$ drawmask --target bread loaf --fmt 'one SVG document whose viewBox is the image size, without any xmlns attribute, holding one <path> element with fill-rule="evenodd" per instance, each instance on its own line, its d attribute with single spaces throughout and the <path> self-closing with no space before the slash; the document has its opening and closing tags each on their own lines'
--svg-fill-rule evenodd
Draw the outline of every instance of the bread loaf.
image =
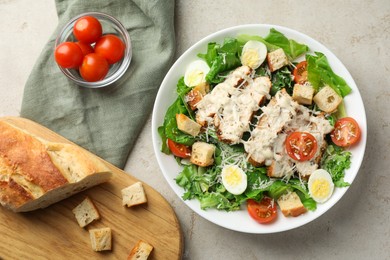
<svg viewBox="0 0 390 260">
<path fill-rule="evenodd" d="M 107 166 L 96 157 L 92 156 L 80 148 L 71 144 L 50 142 L 28 132 L 5 120 L 0 120 L 0 203 L 4 206 L 16 212 L 24 212 L 46 207 L 54 203 L 71 196 L 76 193 L 106 181 L 110 178 L 111 174 Z"/>
</svg>

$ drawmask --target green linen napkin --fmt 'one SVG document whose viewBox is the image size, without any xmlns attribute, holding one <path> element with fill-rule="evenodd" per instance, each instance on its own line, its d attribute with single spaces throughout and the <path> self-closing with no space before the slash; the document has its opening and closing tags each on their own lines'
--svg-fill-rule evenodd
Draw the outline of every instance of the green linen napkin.
<svg viewBox="0 0 390 260">
<path fill-rule="evenodd" d="M 58 27 L 43 50 L 26 84 L 22 103 L 21 116 L 37 122 L 47 127 L 119 167 L 124 168 L 129 153 L 137 138 L 140 131 L 151 113 L 155 97 L 159 86 L 173 59 L 175 49 L 174 28 L 174 0 L 94 0 L 90 1 L 80 0 L 56 0 L 56 6 L 59 18 Z M 89 89 L 78 86 L 68 81 L 56 65 L 53 56 L 55 40 L 60 30 L 71 18 L 82 13 L 92 11 L 102 12 L 114 16 L 125 26 L 129 33 L 132 42 L 133 54 L 132 61 L 124 79 L 118 86 L 99 89 Z"/>
</svg>

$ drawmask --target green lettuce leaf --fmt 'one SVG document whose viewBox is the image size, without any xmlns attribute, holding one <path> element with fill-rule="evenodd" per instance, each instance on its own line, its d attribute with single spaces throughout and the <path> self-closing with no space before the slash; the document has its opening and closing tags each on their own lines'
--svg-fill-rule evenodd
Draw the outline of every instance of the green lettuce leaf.
<svg viewBox="0 0 390 260">
<path fill-rule="evenodd" d="M 282 48 L 291 61 L 293 60 L 301 55 L 305 53 L 310 49 L 306 44 L 301 44 L 291 39 L 289 39 L 283 34 L 276 30 L 277 29 L 272 28 L 269 34 L 264 38 L 260 36 L 243 34 L 237 36 L 237 39 L 242 47 L 247 41 L 252 40 L 259 41 L 265 44 L 269 53 L 277 49 Z"/>
<path fill-rule="evenodd" d="M 206 76 L 206 80 L 210 83 L 218 83 L 224 80 L 223 76 L 227 74 L 231 70 L 241 65 L 240 58 L 240 53 L 242 48 L 239 44 L 237 40 L 233 38 L 226 38 L 221 46 L 214 42 L 208 44 L 207 53 L 205 54 L 198 54 L 198 58 L 199 57 L 205 60 L 210 67 L 210 71 Z"/>
<path fill-rule="evenodd" d="M 169 148 L 167 147 L 166 142 L 167 138 L 168 138 L 178 143 L 190 146 L 195 142 L 195 138 L 190 135 L 183 132 L 178 129 L 176 119 L 176 114 L 184 114 L 194 119 L 194 114 L 188 107 L 187 103 L 185 101 L 185 95 L 192 89 L 185 85 L 184 80 L 184 76 L 178 81 L 177 88 L 177 92 L 178 96 L 174 103 L 168 108 L 164 118 L 164 124 L 158 128 L 158 131 L 163 143 L 162 146 L 161 151 L 167 154 L 170 154 Z"/>
<path fill-rule="evenodd" d="M 287 56 L 292 60 L 307 52 L 309 49 L 307 45 L 298 43 L 295 40 L 289 39 L 283 34 L 273 28 L 271 28 L 270 33 L 263 39 L 267 42 L 271 44 L 279 47 L 283 49 Z"/>
<path fill-rule="evenodd" d="M 350 185 L 349 183 L 344 181 L 345 170 L 349 168 L 351 163 L 351 152 L 346 151 L 339 147 L 331 144 L 327 148 L 323 158 L 321 162 L 321 168 L 322 168 L 329 172 L 336 187 L 345 187 Z"/>
<path fill-rule="evenodd" d="M 309 54 L 306 55 L 306 59 L 308 64 L 307 68 L 308 72 L 308 80 L 313 86 L 316 91 L 319 91 L 324 85 L 328 85 L 338 93 L 342 97 L 344 97 L 350 93 L 351 89 L 345 81 L 345 80 L 333 72 L 331 68 L 325 55 L 319 52 L 315 52 L 316 56 Z"/>
</svg>

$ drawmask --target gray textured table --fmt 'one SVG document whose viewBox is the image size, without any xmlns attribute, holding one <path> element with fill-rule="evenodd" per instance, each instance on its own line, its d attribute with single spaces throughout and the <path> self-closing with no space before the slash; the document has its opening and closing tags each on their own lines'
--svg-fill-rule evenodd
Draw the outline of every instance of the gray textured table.
<svg viewBox="0 0 390 260">
<path fill-rule="evenodd" d="M 181 223 L 185 239 L 185 259 L 362 259 L 390 259 L 390 187 L 390 166 L 389 162 L 390 144 L 390 76 L 390 4 L 389 0 L 365 1 L 273 1 L 205 1 L 183 1 L 176 2 L 175 19 L 177 46 L 176 59 L 194 43 L 211 33 L 232 26 L 250 23 L 263 23 L 280 25 L 292 28 L 308 35 L 325 45 L 341 60 L 351 73 L 361 93 L 366 109 L 369 130 L 366 155 L 359 173 L 352 186 L 343 198 L 330 210 L 318 219 L 302 227 L 287 232 L 265 235 L 246 234 L 227 230 L 201 218 L 190 210 L 172 191 L 160 172 L 152 147 L 151 134 L 151 118 L 147 121 L 136 145 L 128 160 L 126 170 L 157 189 L 173 206 Z M 4 1 L 0 2 L 0 83 L 0 116 L 19 114 L 23 88 L 31 69 L 43 46 L 56 26 L 57 19 L 53 0 L 36 0 L 32 6 L 31 1 L 23 0 Z"/>
</svg>

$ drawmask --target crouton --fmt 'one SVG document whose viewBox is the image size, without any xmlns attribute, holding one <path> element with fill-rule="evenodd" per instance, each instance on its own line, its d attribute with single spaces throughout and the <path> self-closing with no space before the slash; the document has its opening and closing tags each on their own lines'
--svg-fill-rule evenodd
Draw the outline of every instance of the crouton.
<svg viewBox="0 0 390 260">
<path fill-rule="evenodd" d="M 100 251 L 111 250 L 112 244 L 112 236 L 111 229 L 107 227 L 104 228 L 94 229 L 89 230 L 91 242 L 92 249 L 95 251 Z"/>
<path fill-rule="evenodd" d="M 314 97 L 313 99 L 314 101 L 321 110 L 327 113 L 331 113 L 337 110 L 337 108 L 342 101 L 342 97 L 339 96 L 332 88 L 328 86 L 324 86 Z"/>
<path fill-rule="evenodd" d="M 298 195 L 294 192 L 289 192 L 279 197 L 279 198 L 277 202 L 282 212 L 285 217 L 291 216 L 295 217 L 300 215 L 306 212 L 307 211 L 303 204 L 302 203 Z"/>
<path fill-rule="evenodd" d="M 153 249 L 153 246 L 146 242 L 141 240 L 139 240 L 130 253 L 127 259 L 128 260 L 147 260 L 150 254 Z"/>
<path fill-rule="evenodd" d="M 292 162 L 285 158 L 287 158 L 285 154 L 284 156 L 284 160 L 276 161 L 274 159 L 269 167 L 267 167 L 267 175 L 272 178 L 281 178 L 285 176 L 291 176 L 293 173 L 293 167 Z"/>
<path fill-rule="evenodd" d="M 121 190 L 122 198 L 122 205 L 124 206 L 131 207 L 137 205 L 142 204 L 147 202 L 147 198 L 142 184 L 141 182 L 137 182 L 132 185 L 128 187 Z"/>
<path fill-rule="evenodd" d="M 267 60 L 270 71 L 273 72 L 289 64 L 289 61 L 283 49 L 281 48 L 280 48 L 276 50 L 268 53 L 267 56 Z"/>
<path fill-rule="evenodd" d="M 186 96 L 186 100 L 188 104 L 192 110 L 196 110 L 197 107 L 196 106 L 199 101 L 210 91 L 210 87 L 208 83 L 206 82 L 204 82 L 194 87 Z"/>
<path fill-rule="evenodd" d="M 84 227 L 96 220 L 100 219 L 100 216 L 98 211 L 91 199 L 87 197 L 76 207 L 75 207 L 72 211 L 75 216 L 78 223 L 80 227 Z"/>
<path fill-rule="evenodd" d="M 176 114 L 176 120 L 179 131 L 180 130 L 195 137 L 196 136 L 198 135 L 201 129 L 201 125 L 190 119 L 190 118 L 183 114 Z"/>
<path fill-rule="evenodd" d="M 293 93 L 292 98 L 300 104 L 307 105 L 311 105 L 314 93 L 314 90 L 312 86 L 308 84 L 302 84 L 304 85 L 299 84 L 295 84 L 293 89 Z"/>
<path fill-rule="evenodd" d="M 210 144 L 203 142 L 195 142 L 192 147 L 192 151 L 190 161 L 191 163 L 204 167 L 212 165 L 214 163 L 214 159 L 213 156 L 216 148 L 215 145 Z"/>
</svg>

